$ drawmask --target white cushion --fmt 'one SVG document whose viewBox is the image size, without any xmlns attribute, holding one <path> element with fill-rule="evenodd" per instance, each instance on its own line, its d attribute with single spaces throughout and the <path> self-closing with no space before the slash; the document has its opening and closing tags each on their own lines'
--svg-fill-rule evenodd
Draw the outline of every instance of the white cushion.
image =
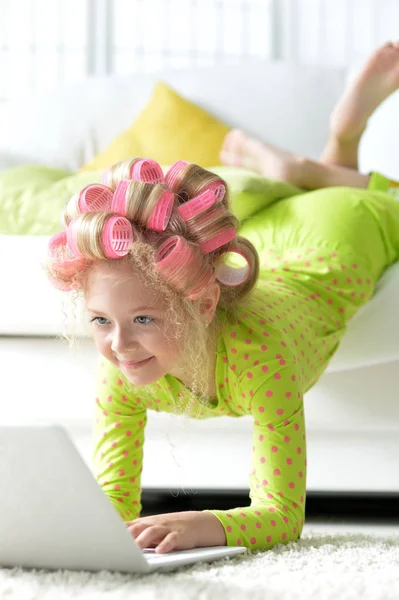
<svg viewBox="0 0 399 600">
<path fill-rule="evenodd" d="M 238 126 L 268 142 L 317 158 L 321 151 L 328 131 L 328 117 L 344 86 L 346 71 L 342 69 L 306 66 L 300 67 L 289 64 L 261 61 L 234 67 L 230 66 L 171 71 L 153 74 L 136 74 L 131 76 L 92 78 L 53 92 L 29 97 L 26 101 L 10 104 L 6 121 L 7 127 L 1 139 L 0 154 L 8 154 L 16 161 L 34 162 L 76 170 L 100 151 L 104 149 L 115 136 L 131 124 L 148 100 L 155 82 L 161 79 L 173 86 L 178 92 L 207 109 L 233 126 Z"/>
<path fill-rule="evenodd" d="M 2 288 L 0 299 L 0 335 L 59 335 L 64 331 L 66 321 L 62 310 L 61 293 L 56 291 L 49 283 L 45 274 L 44 265 L 47 249 L 48 236 L 8 236 L 0 235 L 0 256 L 8 259 L 2 261 L 2 280 L 7 283 Z"/>
<path fill-rule="evenodd" d="M 399 164 L 398 160 L 399 152 L 399 92 L 395 92 L 376 110 L 370 119 L 368 126 L 362 138 L 359 149 L 359 169 L 366 174 L 372 171 L 377 171 L 382 173 L 393 180 L 399 181 Z"/>
<path fill-rule="evenodd" d="M 113 81 L 93 78 L 50 93 L 30 97 L 26 104 L 21 101 L 10 104 L 8 108 L 6 135 L 1 138 L 5 148 L 0 147 L 0 153 L 9 154 L 16 162 L 34 163 L 70 169 L 75 171 L 88 161 L 120 131 L 128 126 L 140 107 L 139 97 L 149 93 L 150 85 L 146 91 L 142 81 L 137 91 L 131 81 L 120 82 L 116 77 Z"/>
<path fill-rule="evenodd" d="M 364 173 L 368 173 L 372 171 L 377 171 L 382 173 L 392 179 L 399 181 L 399 163 L 397 159 L 399 152 L 399 90 L 387 98 L 375 111 L 369 120 L 367 127 L 362 137 L 359 148 L 359 170 Z M 348 70 L 346 80 L 346 85 L 352 84 L 359 72 L 363 67 L 363 63 L 355 64 Z"/>
<path fill-rule="evenodd" d="M 399 359 L 399 325 L 397 301 L 399 294 L 399 263 L 389 268 L 379 282 L 374 296 L 355 316 L 349 323 L 346 333 L 336 354 L 329 365 L 329 372 L 346 370 L 358 367 L 391 362 Z"/>
</svg>

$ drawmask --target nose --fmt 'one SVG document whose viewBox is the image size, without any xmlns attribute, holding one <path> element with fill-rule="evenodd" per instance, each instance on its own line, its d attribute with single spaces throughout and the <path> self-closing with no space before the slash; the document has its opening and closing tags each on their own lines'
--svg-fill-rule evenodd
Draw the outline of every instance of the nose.
<svg viewBox="0 0 399 600">
<path fill-rule="evenodd" d="M 123 356 L 133 349 L 137 349 L 139 343 L 133 337 L 132 331 L 118 327 L 114 329 L 112 339 L 111 345 L 111 349 L 113 353 L 119 356 Z"/>
</svg>

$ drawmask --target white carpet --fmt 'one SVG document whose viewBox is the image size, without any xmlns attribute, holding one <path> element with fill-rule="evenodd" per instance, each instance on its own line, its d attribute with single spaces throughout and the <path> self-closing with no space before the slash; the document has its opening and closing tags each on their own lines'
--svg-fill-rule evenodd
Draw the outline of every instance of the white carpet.
<svg viewBox="0 0 399 600">
<path fill-rule="evenodd" d="M 221 561 L 208 565 L 196 565 L 175 573 L 140 576 L 125 575 L 103 571 L 99 573 L 59 571 L 55 572 L 14 569 L 0 569 L 0 600 L 74 600 L 82 598 L 86 600 L 153 600 L 321 600 L 399 600 L 399 531 L 394 528 L 373 534 L 349 533 L 328 533 L 333 530 L 327 527 L 324 532 L 308 526 L 300 542 L 277 546 L 270 551 Z"/>
</svg>

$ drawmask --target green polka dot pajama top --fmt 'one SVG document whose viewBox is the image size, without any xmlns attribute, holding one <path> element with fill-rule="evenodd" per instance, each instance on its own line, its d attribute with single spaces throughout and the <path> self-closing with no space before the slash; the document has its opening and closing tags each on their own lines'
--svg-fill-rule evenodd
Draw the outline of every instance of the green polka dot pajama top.
<svg viewBox="0 0 399 600">
<path fill-rule="evenodd" d="M 327 188 L 284 198 L 264 208 L 242 223 L 240 233 L 254 244 L 260 256 L 260 277 L 254 294 L 246 302 L 236 322 L 227 322 L 218 335 L 216 363 L 217 400 L 210 407 L 201 407 L 200 418 L 253 415 L 252 453 L 249 479 L 251 505 L 246 507 L 211 511 L 224 527 L 228 545 L 242 545 L 254 550 L 271 548 L 275 544 L 298 540 L 303 529 L 306 492 L 306 431 L 303 398 L 305 393 L 319 379 L 337 348 L 350 318 L 369 300 L 379 279 L 389 265 L 399 258 L 399 203 L 388 194 L 389 182 L 381 175 L 373 174 L 369 189 Z M 187 391 L 177 379 L 168 375 L 148 388 L 137 388 L 127 383 L 116 367 L 104 360 L 100 369 L 94 424 L 94 472 L 103 491 L 124 520 L 132 520 L 140 514 L 140 480 L 147 409 L 176 413 L 176 398 L 185 398 Z"/>
</svg>

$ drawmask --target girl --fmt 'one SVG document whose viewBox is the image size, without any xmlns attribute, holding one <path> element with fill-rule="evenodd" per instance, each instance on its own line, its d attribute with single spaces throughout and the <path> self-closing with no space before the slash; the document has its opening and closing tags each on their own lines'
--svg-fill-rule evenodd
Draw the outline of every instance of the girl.
<svg viewBox="0 0 399 600">
<path fill-rule="evenodd" d="M 389 196 L 389 181 L 376 173 L 370 177 L 357 173 L 357 150 L 360 137 L 373 110 L 399 86 L 399 44 L 387 44 L 372 56 L 354 85 L 348 89 L 332 115 L 330 139 L 319 163 L 272 148 L 233 130 L 227 137 L 221 155 L 226 164 L 243 166 L 314 191 L 288 197 L 269 205 L 241 224 L 230 209 L 227 184 L 216 174 L 181 160 L 164 173 L 154 161 L 137 159 L 120 162 L 105 173 L 102 183 L 90 185 L 69 201 L 64 214 L 65 231 L 50 238 L 48 275 L 55 287 L 83 294 L 97 347 L 105 359 L 100 369 L 94 431 L 94 465 L 99 484 L 141 547 L 154 547 L 159 553 L 204 546 L 241 544 L 255 551 L 299 539 L 304 521 L 306 480 L 306 442 L 303 395 L 319 379 L 343 336 L 347 322 L 372 295 L 380 276 L 399 256 L 399 204 Z M 191 511 L 140 518 L 140 480 L 147 409 L 188 414 L 195 418 L 252 415 L 254 420 L 250 478 L 251 506 L 229 510 Z"/>
</svg>

